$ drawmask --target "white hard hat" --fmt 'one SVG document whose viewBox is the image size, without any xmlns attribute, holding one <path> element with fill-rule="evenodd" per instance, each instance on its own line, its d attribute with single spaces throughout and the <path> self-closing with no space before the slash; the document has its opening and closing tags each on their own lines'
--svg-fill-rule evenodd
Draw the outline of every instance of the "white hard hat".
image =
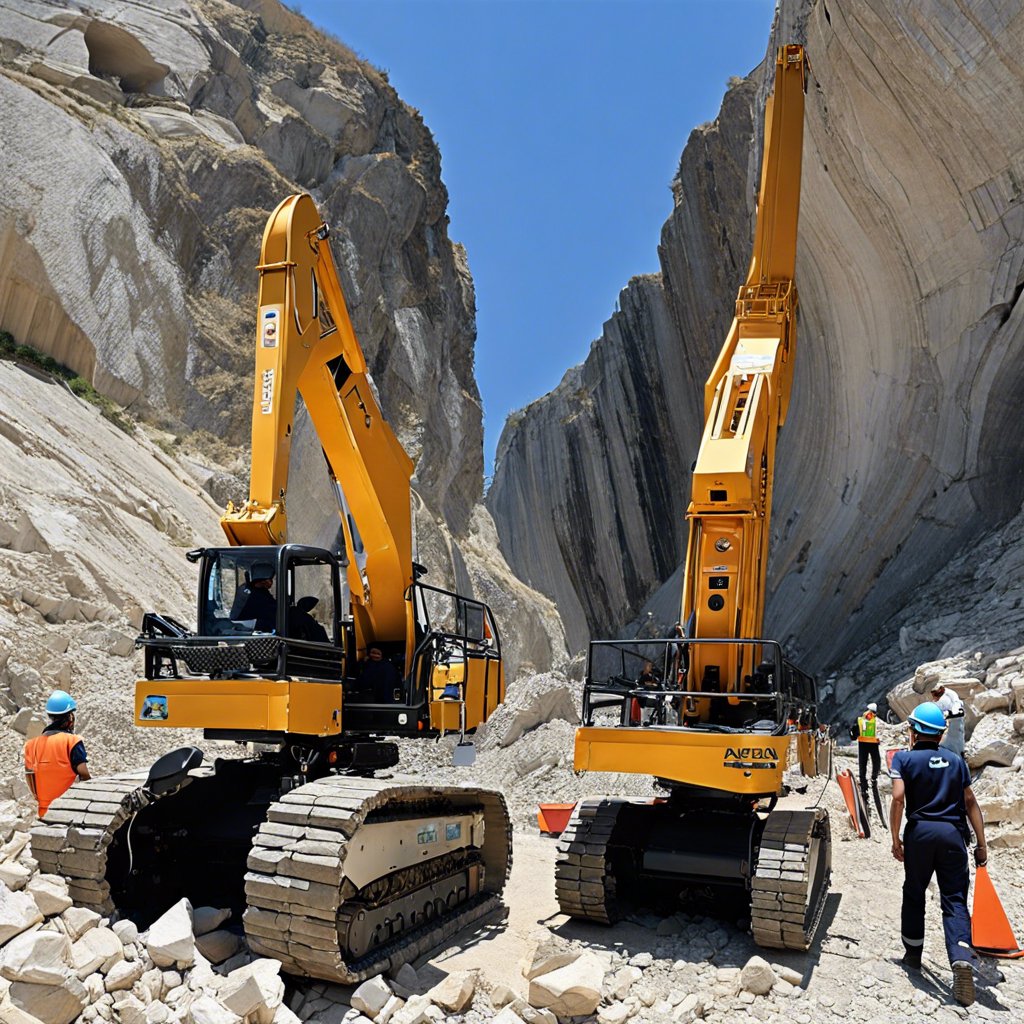
<svg viewBox="0 0 1024 1024">
<path fill-rule="evenodd" d="M 868 703 L 867 706 L 867 710 L 873 712 L 877 713 L 877 703 Z"/>
</svg>

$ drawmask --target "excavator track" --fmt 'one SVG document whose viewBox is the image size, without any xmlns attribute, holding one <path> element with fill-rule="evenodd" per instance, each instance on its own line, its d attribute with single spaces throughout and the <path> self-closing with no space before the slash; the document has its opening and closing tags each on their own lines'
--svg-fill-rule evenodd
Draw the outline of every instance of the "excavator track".
<svg viewBox="0 0 1024 1024">
<path fill-rule="evenodd" d="M 764 947 L 803 950 L 809 948 L 821 918 L 828 890 L 831 868 L 830 822 L 824 808 L 810 811 L 773 810 L 765 819 L 751 885 L 751 928 L 755 942 Z M 576 919 L 611 925 L 634 910 L 633 897 L 644 887 L 622 873 L 637 861 L 617 857 L 615 853 L 635 849 L 636 818 L 619 821 L 623 810 L 649 801 L 607 798 L 586 800 L 579 803 L 559 842 L 555 865 L 555 889 L 560 911 Z M 714 844 L 714 833 L 707 834 L 708 844 Z M 631 884 L 632 897 L 622 889 Z"/>
<path fill-rule="evenodd" d="M 501 908 L 500 892 L 511 866 L 511 832 L 504 798 L 497 792 L 393 785 L 384 781 L 331 777 L 299 787 L 274 803 L 254 840 L 245 884 L 248 907 L 243 918 L 251 950 L 280 960 L 288 972 L 349 984 L 410 962 L 466 926 Z M 422 925 L 409 920 L 410 912 L 400 910 L 408 924 L 358 958 L 345 963 L 339 949 L 339 934 L 349 934 L 360 913 L 367 914 L 367 901 L 343 891 L 344 862 L 358 829 L 370 813 L 391 804 L 419 805 L 427 818 L 429 807 L 454 798 L 482 807 L 485 833 L 490 833 L 483 854 L 485 880 L 479 892 L 456 906 L 455 912 L 426 915 Z M 427 898 L 436 909 L 437 892 L 431 889 Z M 410 895 L 409 885 L 399 886 L 399 897 Z M 421 893 L 431 888 L 429 883 L 411 891 Z"/>
<path fill-rule="evenodd" d="M 106 916 L 115 910 L 111 887 L 107 879 L 107 858 L 110 845 L 118 831 L 129 822 L 132 814 L 131 797 L 147 779 L 147 772 L 143 771 L 99 778 L 77 783 L 51 804 L 44 822 L 31 829 L 32 856 L 39 862 L 40 871 L 62 876 L 68 883 L 70 896 L 76 905 L 85 907 Z"/>
<path fill-rule="evenodd" d="M 808 811 L 775 810 L 768 815 L 762 835 L 751 891 L 751 929 L 755 941 L 763 947 L 802 950 L 809 948 L 821 918 L 828 890 L 831 870 L 831 835 L 828 814 L 823 808 Z"/>
<path fill-rule="evenodd" d="M 244 870 L 245 911 L 242 918 L 251 950 L 279 960 L 290 973 L 349 985 L 413 960 L 467 926 L 504 909 L 500 896 L 511 867 L 511 830 L 504 796 L 490 791 L 395 784 L 383 780 L 329 776 L 297 788 L 272 801 L 252 840 Z M 117 889 L 107 874 L 116 869 L 112 849 L 127 842 L 135 806 L 134 795 L 146 778 L 146 772 L 106 777 L 79 783 L 52 804 L 45 821 L 32 829 L 32 851 L 42 871 L 64 876 L 75 903 L 108 916 L 117 910 Z M 345 873 L 346 860 L 354 850 L 366 862 L 367 826 L 395 821 L 409 825 L 442 822 L 446 819 L 483 819 L 483 845 L 459 848 L 439 857 L 425 857 L 427 845 L 437 839 L 429 824 L 418 831 L 428 834 L 421 860 L 357 888 Z M 194 770 L 185 792 L 217 775 L 213 767 Z M 347 957 L 342 949 L 351 938 L 358 941 L 357 955 Z"/>
<path fill-rule="evenodd" d="M 630 802 L 616 799 L 590 799 L 579 802 L 559 841 L 555 864 L 555 891 L 561 911 L 576 919 L 588 920 L 611 925 L 622 918 L 624 911 L 617 898 L 617 884 L 610 860 L 609 847 L 619 813 Z"/>
</svg>

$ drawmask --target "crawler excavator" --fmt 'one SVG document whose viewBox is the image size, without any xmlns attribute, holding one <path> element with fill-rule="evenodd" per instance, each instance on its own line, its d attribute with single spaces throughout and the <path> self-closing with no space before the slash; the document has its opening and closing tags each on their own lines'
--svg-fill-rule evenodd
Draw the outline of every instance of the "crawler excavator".
<svg viewBox="0 0 1024 1024">
<path fill-rule="evenodd" d="M 170 752 L 146 773 L 99 778 L 72 786 L 32 831 L 32 850 L 43 871 L 64 875 L 76 904 L 147 923 L 180 898 L 233 909 L 254 952 L 279 959 L 289 973 L 349 984 L 413 959 L 498 906 L 511 861 L 510 824 L 502 795 L 482 790 L 389 782 L 373 776 L 398 762 L 397 737 L 429 738 L 450 731 L 464 738 L 503 701 L 504 683 L 499 634 L 487 605 L 422 582 L 423 569 L 412 560 L 411 461 L 382 415 L 344 301 L 327 234 L 310 195 L 286 199 L 271 216 L 264 233 L 259 271 L 250 499 L 240 509 L 230 505 L 220 521 L 230 545 L 188 552 L 198 569 L 197 629 L 190 630 L 169 615 L 146 614 L 138 644 L 144 651 L 145 677 L 135 684 L 135 725 L 145 729 L 203 728 L 205 738 L 243 744 L 244 755 L 205 763 L 198 747 Z M 287 481 L 297 393 L 301 395 L 319 439 L 339 505 L 344 554 L 287 541 Z M 373 669 L 360 670 L 372 647 Z"/>
<path fill-rule="evenodd" d="M 693 472 L 680 630 L 674 638 L 650 641 L 595 641 L 590 644 L 583 702 L 583 723 L 576 733 L 574 759 L 576 770 L 649 774 L 665 795 L 650 801 L 591 799 L 578 804 L 560 841 L 556 861 L 556 893 L 562 911 L 577 919 L 611 923 L 639 905 L 674 908 L 687 899 L 748 905 L 753 935 L 758 944 L 774 948 L 808 949 L 821 915 L 830 877 L 830 824 L 825 810 L 776 810 L 777 799 L 785 794 L 784 771 L 798 763 L 806 775 L 816 775 L 827 735 L 818 720 L 815 682 L 786 659 L 779 642 L 761 637 L 776 440 L 790 401 L 795 350 L 797 297 L 794 278 L 807 63 L 802 46 L 787 45 L 777 52 L 774 89 L 766 110 L 763 158 L 753 253 L 748 277 L 739 291 L 733 323 L 705 386 L 705 428 Z"/>
</svg>

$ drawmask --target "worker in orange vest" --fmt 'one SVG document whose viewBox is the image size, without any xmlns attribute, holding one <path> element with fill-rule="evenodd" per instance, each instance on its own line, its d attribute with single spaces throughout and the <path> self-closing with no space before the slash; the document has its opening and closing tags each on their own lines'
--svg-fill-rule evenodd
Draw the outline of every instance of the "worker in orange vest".
<svg viewBox="0 0 1024 1024">
<path fill-rule="evenodd" d="M 24 748 L 26 780 L 39 805 L 39 816 L 44 817 L 51 803 L 65 792 L 77 779 L 88 780 L 90 776 L 84 742 L 74 731 L 77 704 L 69 694 L 61 690 L 55 690 L 49 698 L 45 707 L 51 722 L 41 735 L 27 741 Z"/>
</svg>

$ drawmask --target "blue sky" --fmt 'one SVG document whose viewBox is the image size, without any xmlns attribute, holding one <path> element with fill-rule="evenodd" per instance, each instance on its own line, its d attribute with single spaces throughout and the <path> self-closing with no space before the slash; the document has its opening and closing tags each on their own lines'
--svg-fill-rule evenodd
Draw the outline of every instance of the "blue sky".
<svg viewBox="0 0 1024 1024">
<path fill-rule="evenodd" d="M 691 129 L 716 117 L 729 77 L 748 73 L 765 56 L 775 0 L 301 0 L 295 6 L 373 64 L 385 69 L 403 101 L 419 109 L 441 148 L 443 179 L 449 191 L 450 236 L 466 246 L 477 297 L 476 375 L 484 402 L 488 473 L 506 415 L 554 388 L 568 367 L 583 360 L 631 275 L 658 271 L 657 248 L 661 226 L 672 210 L 669 186 Z"/>
</svg>

